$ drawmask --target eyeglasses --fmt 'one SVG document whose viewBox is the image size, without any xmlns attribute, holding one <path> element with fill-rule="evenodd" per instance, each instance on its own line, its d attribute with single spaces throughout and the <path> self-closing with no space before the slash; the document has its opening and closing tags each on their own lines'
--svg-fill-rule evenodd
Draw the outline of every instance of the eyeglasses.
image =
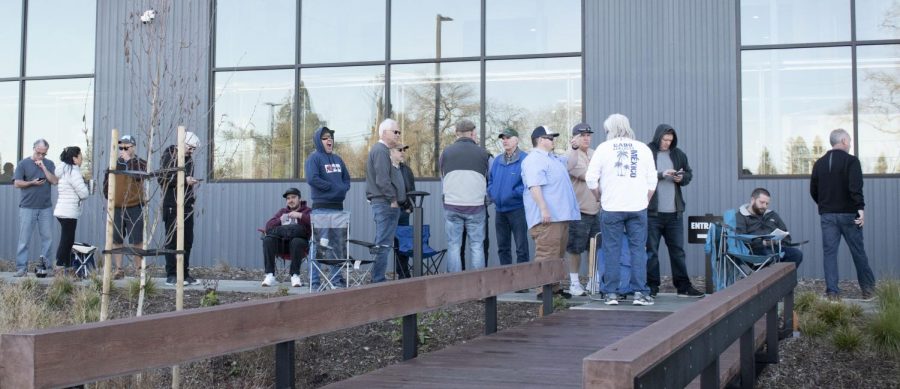
<svg viewBox="0 0 900 389">
<path fill-rule="evenodd" d="M 118 149 L 123 151 L 127 150 L 131 148 L 131 146 L 119 146 Z"/>
<path fill-rule="evenodd" d="M 46 156 L 47 154 L 47 152 L 36 152 L 36 154 L 42 156 Z"/>
<path fill-rule="evenodd" d="M 401 133 L 401 131 L 397 130 L 399 131 L 394 131 L 395 136 L 396 135 L 400 135 Z"/>
<path fill-rule="evenodd" d="M 196 150 L 196 147 L 190 146 L 189 146 L 186 148 L 188 152 L 189 151 L 194 152 L 192 151 Z"/>
</svg>

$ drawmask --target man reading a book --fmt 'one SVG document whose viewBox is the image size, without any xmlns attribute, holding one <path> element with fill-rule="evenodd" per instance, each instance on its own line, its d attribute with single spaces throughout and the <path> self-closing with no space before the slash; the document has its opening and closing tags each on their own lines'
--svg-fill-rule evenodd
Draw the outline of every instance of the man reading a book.
<svg viewBox="0 0 900 389">
<path fill-rule="evenodd" d="M 736 217 L 736 233 L 752 235 L 766 235 L 785 236 L 781 240 L 781 248 L 784 253 L 782 262 L 793 262 L 798 268 L 803 258 L 803 252 L 794 247 L 789 247 L 791 243 L 791 237 L 784 222 L 777 213 L 769 208 L 770 200 L 770 192 L 764 188 L 757 188 L 752 191 L 750 202 L 741 206 Z M 758 255 L 769 254 L 777 250 L 777 245 L 773 244 L 772 240 L 760 240 L 753 243 L 752 248 L 753 252 Z"/>
</svg>

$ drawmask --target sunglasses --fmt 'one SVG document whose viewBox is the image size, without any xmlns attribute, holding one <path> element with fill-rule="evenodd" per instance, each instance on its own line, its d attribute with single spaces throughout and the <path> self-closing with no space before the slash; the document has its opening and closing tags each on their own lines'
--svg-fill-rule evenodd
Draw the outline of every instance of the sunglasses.
<svg viewBox="0 0 900 389">
<path fill-rule="evenodd" d="M 394 131 L 395 136 L 396 135 L 400 135 L 401 133 L 401 131 Z"/>
<path fill-rule="evenodd" d="M 118 149 L 123 151 L 127 150 L 131 148 L 131 146 L 119 146 Z"/>
</svg>

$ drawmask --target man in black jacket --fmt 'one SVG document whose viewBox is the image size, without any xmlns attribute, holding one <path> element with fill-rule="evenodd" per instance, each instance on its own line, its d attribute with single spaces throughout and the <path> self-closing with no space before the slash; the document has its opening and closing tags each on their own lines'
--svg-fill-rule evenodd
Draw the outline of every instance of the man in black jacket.
<svg viewBox="0 0 900 389">
<path fill-rule="evenodd" d="M 752 192 L 750 202 L 739 207 L 737 216 L 735 229 L 737 234 L 758 235 L 769 235 L 778 229 L 785 232 L 790 232 L 777 212 L 769 209 L 770 199 L 770 192 L 764 188 L 757 188 Z M 786 262 L 793 262 L 798 268 L 804 256 L 799 249 L 792 247 L 787 247 L 791 242 L 791 236 L 787 235 L 781 241 L 782 245 L 781 249 L 784 254 L 781 261 Z M 752 251 L 758 255 L 772 254 L 774 250 L 772 243 L 765 241 L 753 241 Z"/>
<path fill-rule="evenodd" d="M 648 224 L 647 247 L 648 256 L 647 271 L 647 281 L 652 298 L 657 295 L 661 283 L 658 256 L 660 239 L 665 238 L 671 265 L 674 285 L 679 297 L 701 297 L 705 294 L 694 288 L 688 275 L 685 262 L 683 213 L 685 205 L 682 195 L 681 187 L 688 185 L 692 179 L 692 171 L 685 153 L 677 147 L 678 141 L 677 134 L 672 126 L 661 123 L 657 128 L 653 139 L 648 145 L 653 154 L 656 165 L 658 182 L 656 190 L 648 205 Z"/>
<path fill-rule="evenodd" d="M 843 236 L 851 252 L 863 298 L 868 300 L 874 297 L 875 277 L 869 265 L 864 246 L 863 232 L 865 203 L 863 193 L 863 182 L 860 162 L 858 158 L 848 153 L 851 146 L 851 139 L 846 130 L 836 129 L 830 133 L 830 142 L 833 148 L 817 161 L 813 167 L 810 185 L 810 195 L 817 204 L 821 220 L 823 248 L 823 257 L 827 297 L 833 299 L 839 298 L 837 255 L 841 236 Z"/>
<path fill-rule="evenodd" d="M 193 177 L 194 169 L 192 154 L 199 146 L 199 138 L 192 132 L 187 132 L 185 138 L 185 169 L 184 212 L 184 254 L 183 258 L 184 278 L 184 285 L 196 285 L 201 283 L 189 275 L 189 262 L 193 239 L 195 188 L 200 182 Z M 166 233 L 166 250 L 177 250 L 176 232 L 177 228 L 177 172 L 172 171 L 160 176 L 159 181 L 163 193 L 163 217 Z M 177 168 L 177 145 L 171 145 L 162 153 L 160 165 L 163 169 Z M 177 263 L 175 254 L 166 254 L 166 285 L 175 285 L 177 276 Z"/>
</svg>

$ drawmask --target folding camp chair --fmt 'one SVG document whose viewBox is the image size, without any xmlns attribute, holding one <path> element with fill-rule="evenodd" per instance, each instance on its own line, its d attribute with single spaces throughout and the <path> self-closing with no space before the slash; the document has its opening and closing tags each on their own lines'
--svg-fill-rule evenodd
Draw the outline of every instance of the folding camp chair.
<svg viewBox="0 0 900 389">
<path fill-rule="evenodd" d="M 710 256 L 711 265 L 713 270 L 713 283 L 716 291 L 720 290 L 770 264 L 779 262 L 783 255 L 782 242 L 783 236 L 737 234 L 735 230 L 736 226 L 737 209 L 729 209 L 723 215 L 723 223 L 711 223 L 707 236 L 706 251 Z M 763 242 L 769 242 L 772 248 L 771 253 L 760 253 L 754 252 L 753 247 Z"/>
<path fill-rule="evenodd" d="M 276 267 L 276 272 L 275 276 L 278 282 L 282 282 L 290 276 L 289 271 L 290 266 L 289 266 L 288 262 L 293 260 L 289 251 L 281 253 L 276 253 L 276 266 L 280 259 L 281 265 L 280 269 Z M 260 233 L 260 240 L 264 240 L 267 236 L 266 229 L 260 228 L 256 230 Z M 304 258 L 300 258 L 301 264 Z"/>
<path fill-rule="evenodd" d="M 375 261 L 371 259 L 354 259 L 349 254 L 349 244 L 358 242 L 350 239 L 350 212 L 343 211 L 342 212 L 311 214 L 312 238 L 310 242 L 310 259 L 309 263 L 310 271 L 310 291 L 319 291 L 338 288 L 339 275 L 342 275 L 348 287 L 361 285 L 365 282 L 371 270 L 371 266 L 362 267 L 365 265 L 370 265 Z M 326 265 L 337 265 L 338 269 L 333 275 L 325 272 Z M 317 288 L 313 289 L 313 274 L 318 274 L 321 281 Z"/>
<path fill-rule="evenodd" d="M 88 278 L 96 268 L 95 253 L 97 248 L 87 243 L 75 242 L 72 247 L 71 255 L 72 265 L 75 269 L 75 276 L 79 278 Z"/>
<path fill-rule="evenodd" d="M 438 274 L 440 266 L 447 251 L 446 249 L 438 251 L 429 246 L 430 230 L 430 225 L 422 225 L 422 269 L 423 275 L 429 275 Z M 395 251 L 395 262 L 398 255 L 403 255 L 409 258 L 413 258 L 413 226 L 398 226 L 395 233 L 395 237 L 398 242 L 398 246 Z M 408 274 L 412 274 L 412 264 L 408 264 Z"/>
</svg>

